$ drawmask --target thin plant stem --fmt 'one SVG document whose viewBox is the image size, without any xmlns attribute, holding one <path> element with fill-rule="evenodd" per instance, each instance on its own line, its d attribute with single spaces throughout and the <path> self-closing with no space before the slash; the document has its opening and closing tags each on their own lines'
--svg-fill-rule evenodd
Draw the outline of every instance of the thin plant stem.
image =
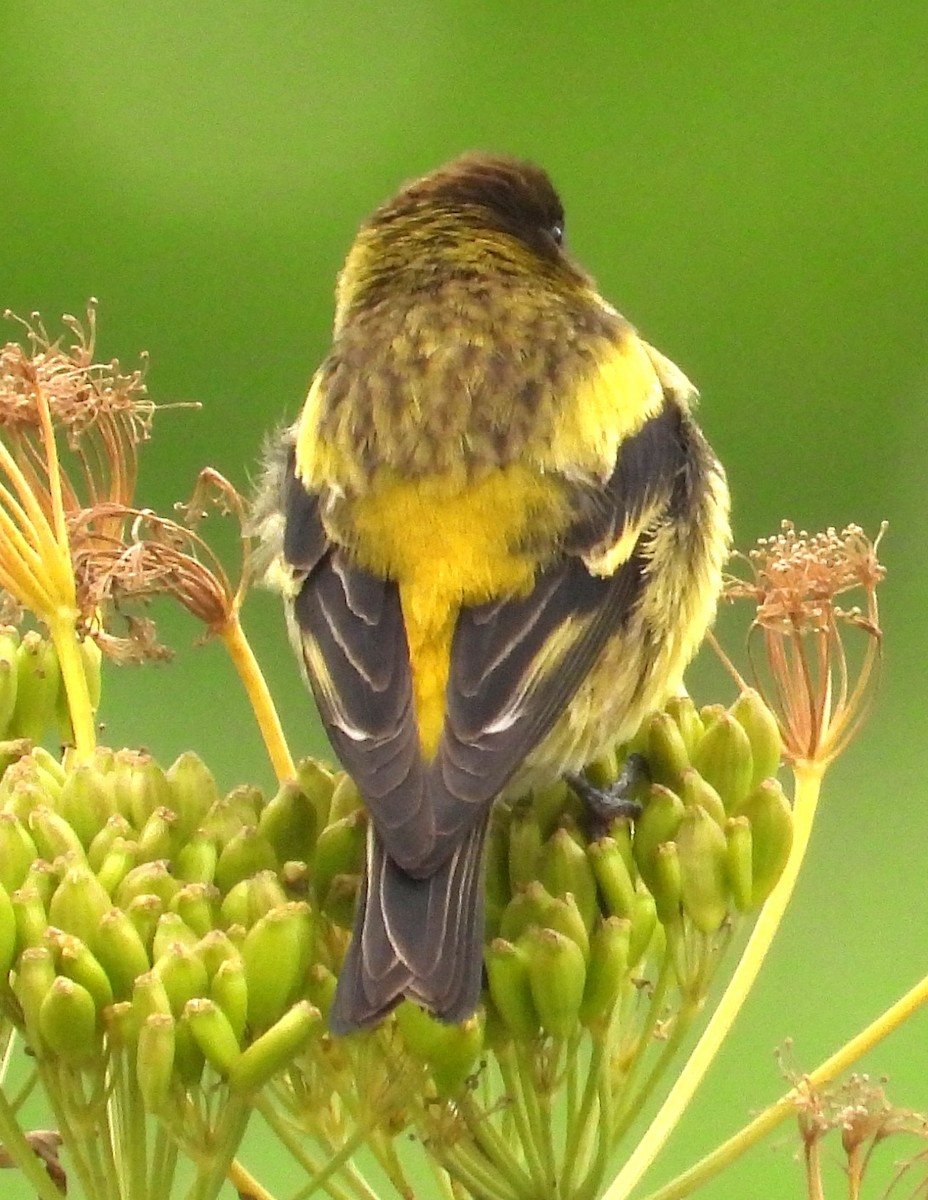
<svg viewBox="0 0 928 1200">
<path fill-rule="evenodd" d="M 237 609 L 218 632 L 222 640 L 245 689 L 278 781 L 283 782 L 295 778 L 295 765 L 287 744 L 278 714 L 265 678 L 242 627 Z"/>
<path fill-rule="evenodd" d="M 272 1103 L 260 1095 L 253 1099 L 254 1108 L 258 1111 L 280 1141 L 309 1177 L 314 1177 L 320 1174 L 323 1168 L 310 1156 L 302 1142 L 296 1137 L 287 1121 L 282 1119 Z M 345 1181 L 360 1200 L 377 1200 L 376 1196 L 367 1183 L 359 1173 L 351 1168 L 351 1164 L 346 1164 Z M 336 1200 L 346 1200 L 349 1194 L 339 1182 L 330 1178 L 321 1185 Z"/>
<path fill-rule="evenodd" d="M 648 1005 L 648 1011 L 639 1031 L 633 1054 L 625 1069 L 622 1085 L 623 1095 L 628 1096 L 634 1079 L 650 1047 L 668 989 L 673 975 L 672 955 L 669 944 L 664 947 L 664 952 Z M 626 1100 L 616 1114 L 616 1125 L 608 1132 L 614 1146 L 636 1114 L 632 1109 L 629 1117 L 629 1106 Z"/>
<path fill-rule="evenodd" d="M 469 1190 L 477 1197 L 486 1197 L 495 1200 L 541 1200 L 550 1193 L 518 1192 L 503 1178 L 489 1168 L 485 1160 L 480 1157 L 472 1147 L 459 1144 L 439 1152 L 442 1159 L 450 1164 L 455 1172 Z"/>
<path fill-rule="evenodd" d="M 232 1185 L 242 1196 L 246 1196 L 251 1200 L 274 1200 L 273 1194 L 264 1187 L 257 1178 L 250 1173 L 236 1157 L 230 1165 L 226 1176 Z"/>
<path fill-rule="evenodd" d="M 644 1200 L 679 1200 L 718 1174 L 727 1166 L 793 1115 L 804 1096 L 827 1085 L 851 1067 L 928 1002 L 928 975 L 892 1005 L 871 1024 L 803 1078 L 801 1082 L 701 1161 L 666 1185 L 649 1194 Z"/>
<path fill-rule="evenodd" d="M 74 738 L 76 763 L 86 763 L 92 759 L 96 745 L 96 732 L 93 708 L 91 703 L 86 675 L 77 639 L 74 614 L 62 611 L 48 621 L 50 634 L 54 644 L 65 689 Z"/>
<path fill-rule="evenodd" d="M 532 1182 L 516 1161 L 503 1138 L 482 1111 L 478 1110 L 470 1096 L 466 1094 L 459 1099 L 459 1108 L 461 1115 L 488 1163 L 500 1176 L 506 1179 L 514 1191 L 521 1195 L 531 1197 L 533 1190 Z"/>
<path fill-rule="evenodd" d="M 796 785 L 794 811 L 794 840 L 784 872 L 762 909 L 740 961 L 712 1017 L 664 1103 L 623 1168 L 604 1195 L 602 1200 L 625 1200 L 641 1179 L 675 1127 L 725 1039 L 755 981 L 791 898 L 809 844 L 825 765 L 812 759 L 794 763 Z"/>
<path fill-rule="evenodd" d="M 148 1193 L 150 1200 L 160 1200 L 171 1195 L 178 1157 L 178 1147 L 176 1141 L 159 1123 L 154 1146 Z"/>
<path fill-rule="evenodd" d="M 517 1073 L 521 1092 L 523 1096 L 533 1143 L 541 1162 L 543 1187 L 538 1200 L 549 1195 L 551 1186 L 556 1176 L 556 1166 L 554 1160 L 552 1147 L 547 1132 L 546 1122 L 542 1110 L 535 1081 L 531 1076 L 531 1063 L 527 1062 L 525 1053 L 517 1050 L 515 1054 Z"/>
<path fill-rule="evenodd" d="M 51 1178 L 41 1160 L 27 1140 L 1 1087 L 0 1090 L 0 1141 L 12 1161 L 23 1174 L 27 1182 L 36 1193 L 40 1200 L 61 1200 L 61 1194 Z"/>
<path fill-rule="evenodd" d="M 545 1171 L 538 1148 L 529 1110 L 515 1058 L 517 1053 L 511 1043 L 500 1049 L 497 1056 L 504 1088 L 510 1099 L 510 1109 L 528 1173 L 540 1195 L 545 1187 Z"/>
</svg>

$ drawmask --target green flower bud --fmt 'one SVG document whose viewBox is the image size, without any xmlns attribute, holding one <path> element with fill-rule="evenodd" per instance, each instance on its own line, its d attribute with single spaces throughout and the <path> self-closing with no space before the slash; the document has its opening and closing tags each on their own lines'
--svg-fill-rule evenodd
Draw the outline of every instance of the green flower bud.
<svg viewBox="0 0 928 1200">
<path fill-rule="evenodd" d="M 214 881 L 219 852 L 213 839 L 203 834 L 196 834 L 186 844 L 181 847 L 174 862 L 174 872 L 177 879 L 185 883 L 210 883 Z"/>
<path fill-rule="evenodd" d="M 748 736 L 741 724 L 728 712 L 723 711 L 707 728 L 694 756 L 693 765 L 699 772 L 718 792 L 728 813 L 733 813 L 749 791 L 754 770 L 752 749 Z"/>
<path fill-rule="evenodd" d="M 230 960 L 240 961 L 240 951 L 225 931 L 217 928 L 209 931 L 201 939 L 198 945 L 198 953 L 205 967 L 210 978 L 214 976 L 223 962 Z"/>
<path fill-rule="evenodd" d="M 16 943 L 20 949 L 43 945 L 48 924 L 47 910 L 35 886 L 25 886 L 12 893 L 11 902 L 16 932 Z"/>
<path fill-rule="evenodd" d="M 691 761 L 697 746 L 702 737 L 704 730 L 702 721 L 694 703 L 688 694 L 675 696 L 670 698 L 665 707 L 665 711 L 675 723 L 681 735 L 685 747 L 688 760 Z"/>
<path fill-rule="evenodd" d="M 334 877 L 330 884 L 323 909 L 324 915 L 334 924 L 349 931 L 353 925 L 358 893 L 360 885 L 360 876 L 339 874 Z"/>
<path fill-rule="evenodd" d="M 172 1016 L 171 1001 L 166 988 L 159 974 L 152 970 L 137 977 L 133 990 L 132 1002 L 140 1028 L 152 1014 Z"/>
<path fill-rule="evenodd" d="M 116 811 L 116 804 L 110 777 L 92 763 L 78 764 L 69 771 L 62 786 L 56 807 L 59 814 L 74 831 L 84 849 L 88 848 Z"/>
<path fill-rule="evenodd" d="M 256 1032 L 266 1029 L 278 1020 L 301 986 L 308 964 L 312 941 L 311 913 L 308 904 L 292 902 L 267 914 L 255 923 L 246 935 L 241 951 L 248 988 L 248 1024 Z"/>
<path fill-rule="evenodd" d="M 686 809 L 676 840 L 681 876 L 682 900 L 684 911 L 699 931 L 707 934 L 715 932 L 726 918 L 729 907 L 729 894 L 726 864 L 727 851 L 725 834 L 714 819 L 701 806 Z"/>
<path fill-rule="evenodd" d="M 195 950 L 179 941 L 173 941 L 168 944 L 154 963 L 152 971 L 162 982 L 170 1002 L 172 1015 L 179 1017 L 189 999 L 208 995 L 209 983 L 205 967 Z"/>
<path fill-rule="evenodd" d="M 290 902 L 291 898 L 281 885 L 274 871 L 264 870 L 235 884 L 222 900 L 220 907 L 220 922 L 225 926 L 239 924 L 247 929 L 268 912 Z"/>
<path fill-rule="evenodd" d="M 43 859 L 37 857 L 30 865 L 23 883 L 23 889 L 34 889 L 38 894 L 47 912 L 53 894 L 70 862 L 67 858 L 56 859 L 54 863 L 50 863 Z"/>
<path fill-rule="evenodd" d="M 576 816 L 573 794 L 565 780 L 559 779 L 546 787 L 533 790 L 531 800 L 533 813 L 542 839 L 548 839 L 566 815 Z"/>
<path fill-rule="evenodd" d="M 220 795 L 213 776 L 199 757 L 194 752 L 185 752 L 177 758 L 166 773 L 170 798 L 165 801 L 158 800 L 157 804 L 163 804 L 177 814 L 178 820 L 177 837 L 182 844 L 203 822 L 210 809 L 220 801 Z"/>
<path fill-rule="evenodd" d="M 485 960 L 490 996 L 499 1015 L 511 1035 L 519 1041 L 532 1041 L 539 1033 L 539 1018 L 533 1002 L 528 967 L 528 955 L 521 943 L 513 944 L 501 938 L 496 938 L 485 949 Z"/>
<path fill-rule="evenodd" d="M 652 715 L 647 723 L 647 746 L 646 755 L 652 781 L 678 792 L 683 772 L 689 768 L 690 764 L 689 754 L 682 734 L 674 719 L 666 712 L 657 712 Z"/>
<path fill-rule="evenodd" d="M 314 963 L 308 970 L 306 980 L 306 996 L 311 1003 L 319 1009 L 326 1021 L 333 1002 L 337 982 L 337 978 L 331 970 L 322 963 Z"/>
<path fill-rule="evenodd" d="M 191 1091 L 200 1086 L 206 1060 L 190 1028 L 185 1022 L 178 1020 L 175 1024 L 175 1039 L 174 1072 L 182 1087 Z"/>
<path fill-rule="evenodd" d="M 0 882 L 0 981 L 6 981 L 13 962 L 17 944 L 17 928 L 16 919 L 10 895 L 4 886 Z"/>
<path fill-rule="evenodd" d="M 149 971 L 151 965 L 148 953 L 136 927 L 125 912 L 118 908 L 111 908 L 101 919 L 93 947 L 100 964 L 106 972 L 116 1000 L 125 1000 L 131 998 L 137 977 Z"/>
<path fill-rule="evenodd" d="M 264 803 L 260 789 L 247 785 L 237 787 L 213 804 L 200 826 L 201 831 L 214 838 L 220 847 L 224 846 L 244 829 L 257 827 L 260 811 Z"/>
<path fill-rule="evenodd" d="M 727 817 L 724 805 L 717 791 L 694 768 L 689 768 L 682 774 L 679 794 L 686 810 L 698 806 L 707 812 L 716 822 L 720 828 L 724 828 Z"/>
<path fill-rule="evenodd" d="M 244 879 L 234 885 L 222 899 L 220 907 L 220 922 L 226 928 L 235 923 L 249 929 L 254 920 L 253 911 L 251 901 L 251 880 Z"/>
<path fill-rule="evenodd" d="M 246 1048 L 229 1072 L 229 1089 L 238 1094 L 249 1094 L 257 1091 L 296 1057 L 313 1037 L 322 1032 L 322 1018 L 319 1010 L 307 1001 L 300 1001 L 291 1008 L 273 1025 Z"/>
<path fill-rule="evenodd" d="M 38 777 L 38 773 L 29 769 L 29 756 L 23 756 L 5 771 L 1 785 L 5 796 L 3 806 L 4 810 L 17 818 L 28 828 L 31 815 L 35 810 L 48 807 L 53 798 L 49 796 L 43 780 Z M 21 769 L 26 764 L 26 770 Z"/>
<path fill-rule="evenodd" d="M 87 861 L 92 870 L 97 874 L 117 839 L 128 841 L 133 840 L 134 832 L 128 820 L 120 813 L 116 813 L 108 819 L 92 839 L 87 850 Z"/>
<path fill-rule="evenodd" d="M 657 917 L 662 925 L 672 925 L 680 920 L 682 896 L 682 874 L 677 842 L 671 841 L 658 846 L 654 861 L 654 885 L 651 890 L 655 901 Z"/>
<path fill-rule="evenodd" d="M 334 786 L 331 796 L 328 825 L 350 815 L 363 806 L 363 800 L 356 785 L 349 775 L 340 772 L 334 779 Z"/>
<path fill-rule="evenodd" d="M 630 917 L 632 927 L 629 950 L 629 969 L 636 967 L 649 949 L 656 932 L 660 930 L 657 918 L 657 907 L 654 898 L 642 883 L 638 885 L 634 907 Z"/>
<path fill-rule="evenodd" d="M 44 747 L 37 745 L 32 748 L 29 759 L 39 779 L 46 788 L 50 797 L 54 798 L 58 796 L 67 776 L 67 772 L 62 762 Z"/>
<path fill-rule="evenodd" d="M 78 639 L 78 650 L 84 673 L 91 710 L 95 713 L 99 706 L 102 690 L 102 651 L 93 637 L 85 636 Z M 74 738 L 67 693 L 62 679 L 56 698 L 56 718 L 60 739 L 66 744 L 73 744 Z"/>
<path fill-rule="evenodd" d="M 18 676 L 17 655 L 19 644 L 19 635 L 14 626 L 2 626 L 0 630 L 0 738 L 6 739 L 15 707 Z"/>
<path fill-rule="evenodd" d="M 221 849 L 215 872 L 215 882 L 221 892 L 225 893 L 238 882 L 262 871 L 276 869 L 277 862 L 273 847 L 259 832 L 255 825 L 244 827 L 231 837 Z"/>
<path fill-rule="evenodd" d="M 239 1044 L 243 1038 L 247 1022 L 248 994 L 247 982 L 241 957 L 236 953 L 235 958 L 228 958 L 220 964 L 210 980 L 210 998 L 220 1007 L 229 1023 Z"/>
<path fill-rule="evenodd" d="M 9 794 L 13 786 L 9 779 L 10 769 L 15 767 L 31 752 L 33 744 L 27 739 L 22 738 L 18 739 L 0 739 L 0 805 L 6 806 Z"/>
<path fill-rule="evenodd" d="M 545 913 L 544 926 L 571 938 L 580 949 L 586 962 L 589 958 L 590 944 L 586 921 L 580 911 L 573 893 L 568 892 L 565 897 L 553 897 Z"/>
<path fill-rule="evenodd" d="M 536 880 L 518 890 L 503 912 L 500 923 L 500 935 L 505 941 L 514 942 L 532 925 L 545 925 L 546 915 L 554 899 L 541 882 Z"/>
<path fill-rule="evenodd" d="M 136 842 L 122 838 L 117 838 L 95 873 L 99 882 L 109 895 L 113 895 L 127 875 L 138 863 L 138 847 Z"/>
<path fill-rule="evenodd" d="M 170 904 L 170 911 L 178 914 L 186 928 L 194 932 L 198 938 L 202 938 L 214 928 L 219 913 L 219 890 L 211 884 L 191 883 L 183 886 L 173 897 Z"/>
<path fill-rule="evenodd" d="M 122 1051 L 130 1049 L 136 1050 L 139 1031 L 135 1013 L 131 1001 L 115 1001 L 101 1013 L 104 1031 L 111 1049 Z"/>
<path fill-rule="evenodd" d="M 731 714 L 746 732 L 752 749 L 753 771 L 750 787 L 751 791 L 767 778 L 776 777 L 782 754 L 782 742 L 777 719 L 756 690 L 748 689 L 743 692 L 731 709 Z"/>
<path fill-rule="evenodd" d="M 115 898 L 119 907 L 128 909 L 136 898 L 143 895 L 155 895 L 159 897 L 164 908 L 168 908 L 181 885 L 171 874 L 164 859 L 143 863 L 129 871 L 118 887 Z"/>
<path fill-rule="evenodd" d="M 26 947 L 20 954 L 16 967 L 14 991 L 21 1008 L 29 1042 L 37 1053 L 41 1046 L 41 1038 L 39 1028 L 39 1013 L 42 1002 L 53 984 L 55 977 L 52 953 L 45 944 Z"/>
<path fill-rule="evenodd" d="M 166 953 L 171 946 L 178 943 L 193 951 L 198 950 L 200 939 L 199 934 L 189 927 L 178 913 L 170 910 L 161 914 L 158 920 L 154 935 L 152 956 L 154 964 Z"/>
<path fill-rule="evenodd" d="M 38 1015 L 39 1030 L 45 1047 L 68 1065 L 76 1067 L 88 1066 L 102 1058 L 103 1049 L 101 1031 L 98 1027 L 98 1011 L 93 998 L 86 988 L 66 977 L 57 976 L 41 1003 Z"/>
<path fill-rule="evenodd" d="M 66 820 L 48 806 L 39 804 L 28 814 L 27 825 L 39 854 L 49 862 L 59 857 L 71 855 L 80 860 L 85 858 L 83 846 L 78 836 Z"/>
<path fill-rule="evenodd" d="M 752 907 L 753 897 L 753 841 L 750 822 L 744 815 L 728 819 L 725 827 L 726 845 L 726 875 L 735 906 L 741 911 L 747 911 Z"/>
<path fill-rule="evenodd" d="M 700 718 L 702 723 L 704 732 L 713 724 L 717 721 L 720 716 L 725 715 L 727 711 L 723 704 L 717 702 L 702 706 L 699 711 Z"/>
<path fill-rule="evenodd" d="M 603 1032 L 616 1008 L 629 974 L 629 960 L 632 924 L 628 919 L 611 916 L 604 919 L 595 929 L 591 939 L 590 954 L 579 1018 L 583 1025 Z"/>
<path fill-rule="evenodd" d="M 519 943 L 526 950 L 529 982 L 533 1002 L 544 1030 L 554 1038 L 567 1038 L 576 1030 L 586 982 L 586 968 L 582 951 L 573 940 L 554 930 L 535 927 L 524 934 Z"/>
<path fill-rule="evenodd" d="M 589 783 L 595 788 L 606 790 L 617 780 L 620 770 L 619 758 L 616 749 L 607 751 L 584 767 L 584 773 Z"/>
<path fill-rule="evenodd" d="M 297 860 L 310 861 L 317 836 L 317 813 L 312 801 L 295 781 L 289 781 L 282 784 L 278 791 L 261 812 L 258 825 L 259 832 L 272 846 L 278 861 Z"/>
<path fill-rule="evenodd" d="M 364 810 L 359 810 L 328 825 L 320 831 L 317 841 L 313 864 L 313 884 L 315 889 L 317 905 L 321 908 L 324 903 L 331 883 L 336 875 L 359 875 L 363 869 L 367 820 Z"/>
<path fill-rule="evenodd" d="M 88 947 L 78 938 L 51 927 L 46 934 L 46 938 L 55 956 L 59 973 L 79 984 L 92 996 L 98 1013 L 114 1002 L 114 995 L 110 981 L 103 967 Z"/>
<path fill-rule="evenodd" d="M 172 1089 L 174 1081 L 175 1037 L 175 1022 L 170 1013 L 157 1012 L 148 1016 L 142 1024 L 139 1033 L 136 1061 L 136 1072 L 143 1103 L 147 1111 L 156 1114 L 164 1112 L 170 1106 Z"/>
<path fill-rule="evenodd" d="M 650 788 L 641 813 L 635 826 L 633 844 L 633 852 L 638 871 L 652 894 L 659 885 L 657 877 L 657 859 L 659 845 L 674 841 L 685 811 L 681 799 L 673 792 L 659 785 L 655 785 Z"/>
<path fill-rule="evenodd" d="M 46 732 L 55 719 L 57 697 L 60 680 L 59 664 L 53 643 L 34 631 L 28 631 L 23 636 L 16 653 L 17 682 L 14 707 L 7 728 L 7 735 L 12 738 L 27 738 L 36 743 L 41 742 Z"/>
<path fill-rule="evenodd" d="M 188 1001 L 184 1011 L 184 1019 L 205 1059 L 221 1076 L 226 1077 L 241 1053 L 237 1037 L 222 1008 L 210 999 L 199 998 Z"/>
<path fill-rule="evenodd" d="M 538 877 L 553 896 L 565 897 L 569 893 L 573 894 L 587 928 L 591 929 L 594 921 L 599 913 L 596 881 L 584 850 L 565 828 L 561 827 L 543 844 L 538 861 Z"/>
<path fill-rule="evenodd" d="M 23 823 L 10 812 L 0 811 L 0 882 L 8 892 L 12 892 L 22 885 L 31 864 L 38 856 L 38 851 L 32 838 Z"/>
<path fill-rule="evenodd" d="M 163 806 L 159 806 L 153 810 L 142 827 L 138 837 L 139 859 L 144 862 L 171 858 L 174 842 L 174 831 L 179 819 L 173 811 Z"/>
<path fill-rule="evenodd" d="M 606 837 L 588 845 L 587 854 L 606 909 L 611 915 L 619 917 L 629 917 L 634 907 L 636 890 L 634 881 L 627 864 L 626 860 L 614 838 Z"/>
<path fill-rule="evenodd" d="M 747 817 L 750 823 L 752 838 L 752 908 L 760 905 L 771 892 L 779 879 L 789 857 L 793 838 L 793 820 L 791 807 L 778 781 L 768 778 L 752 791 L 739 806 L 735 815 Z"/>
<path fill-rule="evenodd" d="M 481 1021 L 476 1015 L 459 1024 L 450 1025 L 439 1021 L 417 1005 L 404 1001 L 395 1009 L 396 1022 L 410 1055 L 428 1068 L 440 1096 L 452 1097 L 462 1091 L 483 1048 L 483 1030 Z"/>
<path fill-rule="evenodd" d="M 508 860 L 509 849 L 508 838 L 509 809 L 503 805 L 495 805 L 491 812 L 484 856 L 484 888 L 486 915 L 485 927 L 487 940 L 491 940 L 497 934 L 502 914 L 510 899 L 510 890 Z"/>
<path fill-rule="evenodd" d="M 335 778 L 331 770 L 314 758 L 305 758 L 296 765 L 296 781 L 302 791 L 309 799 L 316 813 L 315 829 L 320 832 L 329 822 L 330 807 L 335 784 Z"/>
<path fill-rule="evenodd" d="M 164 903 L 160 896 L 152 893 L 144 893 L 132 898 L 128 906 L 124 906 L 124 910 L 136 929 L 144 946 L 150 951 L 159 919 L 165 909 Z"/>
<path fill-rule="evenodd" d="M 513 806 L 509 823 L 509 851 L 508 862 L 510 887 L 513 892 L 538 878 L 538 864 L 541 852 L 542 842 L 541 832 L 529 801 L 522 799 Z"/>
<path fill-rule="evenodd" d="M 80 938 L 85 944 L 92 945 L 103 916 L 112 906 L 112 899 L 84 861 L 69 866 L 51 898 L 48 908 L 49 923 Z"/>
</svg>

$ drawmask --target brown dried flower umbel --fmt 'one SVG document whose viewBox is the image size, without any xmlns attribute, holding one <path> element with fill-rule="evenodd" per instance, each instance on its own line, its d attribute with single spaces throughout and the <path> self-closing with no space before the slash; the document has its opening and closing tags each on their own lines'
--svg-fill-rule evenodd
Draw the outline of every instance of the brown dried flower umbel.
<svg viewBox="0 0 928 1200">
<path fill-rule="evenodd" d="M 6 310 L 5 317 L 20 323 L 26 333 L 27 347 L 12 341 L 0 348 L 0 429 L 7 444 L 43 505 L 48 506 L 49 474 L 42 438 L 42 422 L 37 397 L 43 394 L 53 427 L 65 433 L 68 453 L 73 454 L 77 471 L 70 470 L 64 460 L 61 483 L 65 509 L 70 513 L 104 503 L 129 504 L 136 484 L 138 444 L 148 438 L 155 405 L 148 397 L 144 380 L 146 363 L 125 374 L 116 359 L 106 363 L 95 361 L 96 321 L 95 301 L 89 302 L 85 327 L 73 316 L 64 316 L 63 323 L 74 339 L 70 345 L 51 339 L 37 313 L 27 322 Z"/>
<path fill-rule="evenodd" d="M 729 576 L 723 596 L 730 601 L 748 599 L 757 606 L 748 647 L 757 687 L 779 719 L 786 758 L 827 763 L 841 753 L 866 715 L 867 700 L 880 658 L 882 632 L 880 628 L 876 590 L 886 573 L 876 554 L 886 526 L 871 541 L 858 525 L 849 525 L 839 533 L 833 528 L 811 536 L 784 520 L 780 534 L 760 540 L 748 556 L 737 556 L 748 567 L 748 577 Z M 856 667 L 852 667 L 843 636 L 849 628 L 864 634 L 865 646 Z M 862 605 L 844 606 L 838 599 L 854 592 L 862 593 Z M 759 664 L 756 641 L 762 638 L 764 666 Z"/>
<path fill-rule="evenodd" d="M 830 1133 L 838 1132 L 846 1161 L 843 1167 L 849 1200 L 858 1200 L 873 1164 L 874 1153 L 884 1141 L 901 1136 L 915 1137 L 922 1145 L 914 1154 L 893 1163 L 891 1184 L 881 1193 L 868 1190 L 874 1197 L 896 1195 L 896 1185 L 907 1179 L 908 1191 L 900 1191 L 900 1195 L 924 1195 L 928 1132 L 928 1118 L 913 1110 L 894 1106 L 888 1098 L 882 1081 L 875 1081 L 865 1074 L 854 1074 L 836 1086 L 820 1090 L 813 1088 L 800 1076 L 789 1074 L 800 1098 L 796 1103 L 809 1200 L 820 1200 L 824 1195 L 822 1142 Z"/>
</svg>

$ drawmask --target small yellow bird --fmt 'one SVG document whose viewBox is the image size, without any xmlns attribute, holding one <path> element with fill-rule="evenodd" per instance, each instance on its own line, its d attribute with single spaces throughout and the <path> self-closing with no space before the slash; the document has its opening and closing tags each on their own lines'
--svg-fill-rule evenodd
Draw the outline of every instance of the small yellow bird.
<svg viewBox="0 0 928 1200">
<path fill-rule="evenodd" d="M 625 737 L 674 692 L 713 615 L 729 544 L 728 495 L 723 470 L 690 415 L 695 390 L 677 367 L 641 339 L 564 249 L 564 211 L 548 176 L 532 163 L 471 153 L 405 186 L 362 225 L 338 280 L 333 344 L 312 382 L 301 417 L 272 454 L 255 516 L 284 592 L 292 636 L 335 751 L 360 790 L 371 817 L 365 877 L 329 1023 L 340 1034 L 375 1023 L 407 996 L 449 1023 L 467 1018 L 479 1003 L 483 940 L 482 847 L 493 800 L 575 771 Z"/>
</svg>

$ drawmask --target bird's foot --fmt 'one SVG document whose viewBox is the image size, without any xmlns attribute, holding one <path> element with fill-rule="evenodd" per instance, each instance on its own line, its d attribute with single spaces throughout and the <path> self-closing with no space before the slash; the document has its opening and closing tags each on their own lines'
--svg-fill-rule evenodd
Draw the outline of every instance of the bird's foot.
<svg viewBox="0 0 928 1200">
<path fill-rule="evenodd" d="M 614 819 L 624 817 L 633 819 L 640 815 L 642 806 L 639 800 L 632 798 L 651 779 L 646 760 L 642 754 L 633 753 L 628 756 L 616 780 L 607 787 L 600 787 L 591 783 L 583 774 L 571 773 L 565 776 L 567 782 L 585 807 L 590 837 L 594 839 L 605 835 Z"/>
</svg>

